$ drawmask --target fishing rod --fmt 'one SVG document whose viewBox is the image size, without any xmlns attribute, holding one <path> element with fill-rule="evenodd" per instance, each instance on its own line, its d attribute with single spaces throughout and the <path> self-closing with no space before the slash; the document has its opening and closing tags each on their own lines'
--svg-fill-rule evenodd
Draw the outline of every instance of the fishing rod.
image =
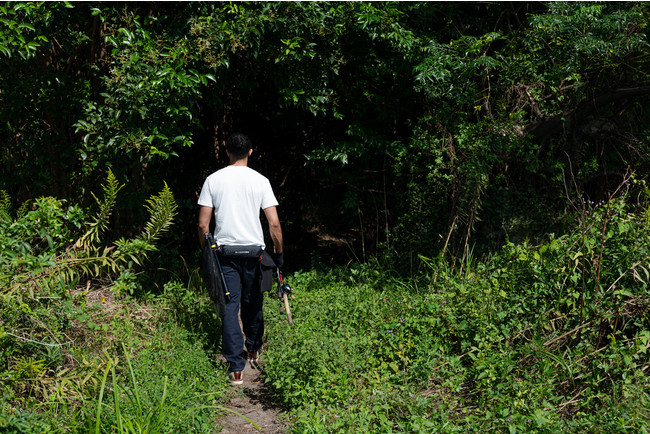
<svg viewBox="0 0 650 434">
<path fill-rule="evenodd" d="M 277 291 L 279 299 L 283 300 L 284 304 L 284 308 L 286 312 L 289 325 L 293 326 L 293 322 L 288 299 L 289 295 L 293 297 L 293 290 L 288 283 L 285 282 L 282 275 L 279 267 L 277 267 L 278 281 L 278 287 Z M 282 307 L 280 311 L 282 314 Z"/>
</svg>

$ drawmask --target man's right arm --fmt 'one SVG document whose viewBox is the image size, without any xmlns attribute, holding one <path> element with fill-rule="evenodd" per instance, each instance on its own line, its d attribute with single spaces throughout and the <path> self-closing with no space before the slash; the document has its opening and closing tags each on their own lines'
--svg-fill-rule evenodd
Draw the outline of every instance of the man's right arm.
<svg viewBox="0 0 650 434">
<path fill-rule="evenodd" d="M 211 229 L 209 229 L 212 216 L 214 209 L 211 207 L 201 206 L 199 214 L 198 228 L 198 232 L 199 242 L 202 250 L 205 242 L 205 235 L 209 233 Z"/>
<path fill-rule="evenodd" d="M 269 225 L 269 230 L 271 238 L 273 242 L 276 254 L 281 254 L 283 251 L 283 239 L 281 226 L 279 218 L 277 212 L 277 208 L 274 206 L 272 206 L 264 209 L 264 213 Z"/>
</svg>

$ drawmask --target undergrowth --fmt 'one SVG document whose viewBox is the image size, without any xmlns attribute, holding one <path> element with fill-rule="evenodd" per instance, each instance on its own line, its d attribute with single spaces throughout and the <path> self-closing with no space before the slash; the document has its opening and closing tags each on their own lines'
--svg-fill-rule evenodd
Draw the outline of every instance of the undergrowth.
<svg viewBox="0 0 650 434">
<path fill-rule="evenodd" d="M 583 203 L 576 216 L 575 231 L 551 236 L 541 245 L 507 243 L 498 254 L 451 263 L 447 259 L 420 257 L 423 273 L 406 280 L 378 263 L 296 273 L 288 278 L 298 297 L 291 303 L 295 326 L 289 327 L 276 301 L 265 302 L 268 350 L 264 353 L 265 377 L 289 412 L 293 432 L 557 432 L 562 431 L 647 432 L 650 425 L 649 365 L 650 333 L 650 255 L 648 189 L 643 187 L 634 202 L 626 193 L 600 204 Z M 0 431 L 14 433 L 47 432 L 212 432 L 229 387 L 223 367 L 215 365 L 214 354 L 219 348 L 219 320 L 194 270 L 190 282 L 170 281 L 152 291 L 140 274 L 148 254 L 156 250 L 155 242 L 171 223 L 176 206 L 167 187 L 145 205 L 152 217 L 140 236 L 106 242 L 107 221 L 120 188 L 110 173 L 96 211 L 85 210 L 57 199 L 42 197 L 13 211 L 5 194 L 0 196 Z"/>
<path fill-rule="evenodd" d="M 551 237 L 542 245 L 508 243 L 498 254 L 453 265 L 438 258 L 420 258 L 427 272 L 407 284 L 378 266 L 351 266 L 326 272 L 301 272 L 289 277 L 298 297 L 293 304 L 294 327 L 288 327 L 279 316 L 276 305 L 266 303 L 269 329 L 266 378 L 292 413 L 295 432 L 556 432 L 560 431 L 647 432 L 650 426 L 649 364 L 650 332 L 650 240 L 647 233 L 650 222 L 647 203 L 633 203 L 623 194 L 603 204 L 584 204 L 572 233 Z"/>
<path fill-rule="evenodd" d="M 139 236 L 107 242 L 110 217 L 121 187 L 110 172 L 95 210 L 85 209 L 51 197 L 42 197 L 13 211 L 7 194 L 0 194 L 0 372 L 0 431 L 10 433 L 77 432 L 157 433 L 162 432 L 213 432 L 217 415 L 228 391 L 227 379 L 215 362 L 214 353 L 219 344 L 214 332 L 220 325 L 211 303 L 196 282 L 197 271 L 192 273 L 194 280 L 184 284 L 175 281 L 167 282 L 160 290 L 145 287 L 141 275 L 149 254 L 157 249 L 155 244 L 171 225 L 177 206 L 167 186 L 144 205 L 151 217 Z"/>
</svg>

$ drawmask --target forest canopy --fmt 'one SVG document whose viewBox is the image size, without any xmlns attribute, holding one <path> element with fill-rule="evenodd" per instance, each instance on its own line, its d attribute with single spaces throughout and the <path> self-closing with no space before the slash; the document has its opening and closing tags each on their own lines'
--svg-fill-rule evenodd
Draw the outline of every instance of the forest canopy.
<svg viewBox="0 0 650 434">
<path fill-rule="evenodd" d="M 342 260 L 382 255 L 404 259 L 419 254 L 462 257 L 468 249 L 494 250 L 510 239 L 538 238 L 563 229 L 563 217 L 593 201 L 606 200 L 631 173 L 641 180 L 649 170 L 648 133 L 648 4 L 641 2 L 180 2 L 8 2 L 0 6 L 0 141 L 0 185 L 16 208 L 29 199 L 45 196 L 68 198 L 87 205 L 110 170 L 124 186 L 113 223 L 118 235 L 138 234 L 147 217 L 140 204 L 166 182 L 179 202 L 179 215 L 170 241 L 184 251 L 195 251 L 196 195 L 205 176 L 226 163 L 222 145 L 229 134 L 238 130 L 251 136 L 256 147 L 251 166 L 270 178 L 280 200 L 289 253 L 294 267 L 309 266 L 309 258 Z"/>
</svg>

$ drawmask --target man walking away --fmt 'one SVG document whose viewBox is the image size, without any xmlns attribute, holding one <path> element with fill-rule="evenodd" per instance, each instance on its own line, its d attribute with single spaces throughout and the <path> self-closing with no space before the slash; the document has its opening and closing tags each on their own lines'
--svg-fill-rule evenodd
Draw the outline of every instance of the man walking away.
<svg viewBox="0 0 650 434">
<path fill-rule="evenodd" d="M 278 203 L 268 179 L 248 166 L 248 160 L 253 151 L 250 139 L 243 134 L 235 133 L 226 141 L 226 150 L 231 164 L 209 175 L 203 185 L 199 198 L 199 239 L 202 249 L 205 242 L 205 235 L 209 233 L 211 218 L 215 218 L 214 238 L 220 251 L 219 257 L 226 284 L 230 294 L 230 300 L 226 303 L 222 326 L 222 353 L 229 365 L 229 376 L 233 384 L 243 384 L 242 372 L 247 362 L 242 355 L 245 345 L 249 360 L 256 361 L 261 350 L 264 327 L 262 307 L 264 294 L 260 291 L 259 261 L 261 252 L 265 247 L 262 225 L 260 219 L 260 210 L 263 210 L 269 226 L 269 231 L 275 250 L 274 260 L 279 268 L 283 265 L 283 248 L 282 231 L 276 208 Z M 238 320 L 240 306 L 245 342 Z"/>
</svg>

